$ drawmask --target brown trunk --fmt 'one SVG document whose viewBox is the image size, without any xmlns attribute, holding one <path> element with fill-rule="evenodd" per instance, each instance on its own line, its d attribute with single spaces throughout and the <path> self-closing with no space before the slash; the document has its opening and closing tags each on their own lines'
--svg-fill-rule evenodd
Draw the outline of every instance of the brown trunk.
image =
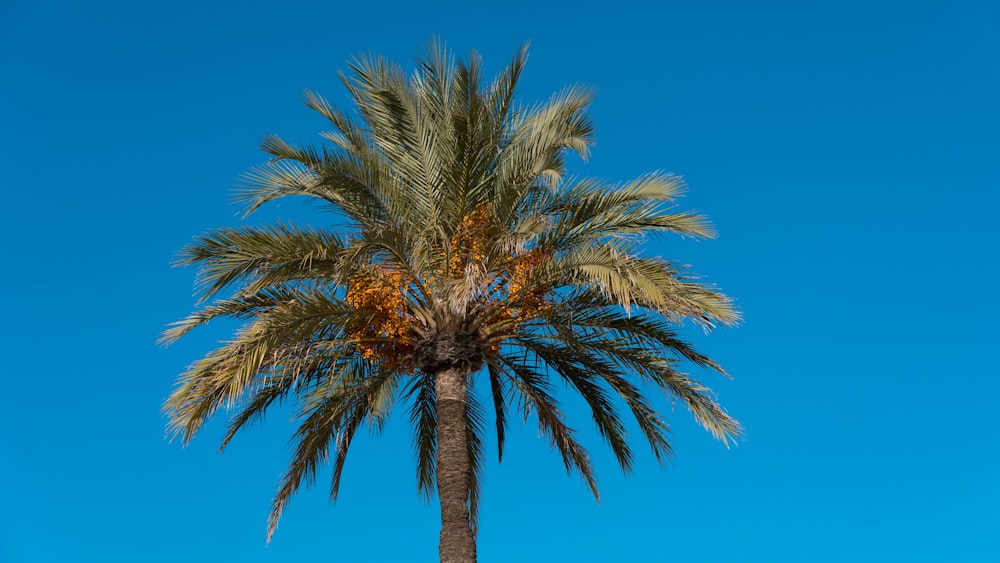
<svg viewBox="0 0 1000 563">
<path fill-rule="evenodd" d="M 468 369 L 453 367 L 437 373 L 435 383 L 438 423 L 438 444 L 436 473 L 442 523 L 439 546 L 439 554 L 441 563 L 471 563 L 476 561 L 476 542 L 471 528 L 468 502 L 469 480 L 469 458 L 467 448 L 466 422 L 467 382 Z"/>
</svg>

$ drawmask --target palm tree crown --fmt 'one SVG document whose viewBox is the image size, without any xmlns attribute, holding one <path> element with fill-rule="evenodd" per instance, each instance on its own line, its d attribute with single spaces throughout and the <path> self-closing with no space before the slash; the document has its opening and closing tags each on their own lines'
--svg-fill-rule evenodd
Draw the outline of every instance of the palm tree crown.
<svg viewBox="0 0 1000 563">
<path fill-rule="evenodd" d="M 639 245 L 644 236 L 667 231 L 693 237 L 713 236 L 703 217 L 673 208 L 682 186 L 674 175 L 651 174 L 621 185 L 566 177 L 565 157 L 572 151 L 585 158 L 594 136 L 586 111 L 593 92 L 574 86 L 533 107 L 515 104 L 515 89 L 527 57 L 524 47 L 492 82 L 484 79 L 478 55 L 456 62 L 446 49 L 433 43 L 411 76 L 378 56 L 358 58 L 341 77 L 357 110 L 350 116 L 308 91 L 305 103 L 332 123 L 324 146 L 295 146 L 272 136 L 261 145 L 274 159 L 248 172 L 237 196 L 249 213 L 278 197 L 306 196 L 327 205 L 348 227 L 334 231 L 283 224 L 267 227 L 222 228 L 200 237 L 181 251 L 179 263 L 198 265 L 203 307 L 164 333 L 168 343 L 216 317 L 232 317 L 245 323 L 235 336 L 186 370 L 165 405 L 172 433 L 187 443 L 220 406 L 234 411 L 222 445 L 276 403 L 293 400 L 300 416 L 290 465 L 282 479 L 269 517 L 269 538 L 288 499 L 332 457 L 334 498 L 351 441 L 362 424 L 381 426 L 397 402 L 408 408 L 413 430 L 419 491 L 442 498 L 442 560 L 474 559 L 474 534 L 486 421 L 485 408 L 469 387 L 479 374 L 488 386 L 501 458 L 509 413 L 535 418 L 568 470 L 579 472 L 596 496 L 597 488 L 587 456 L 557 406 L 552 386 L 560 379 L 578 392 L 592 410 L 594 423 L 625 471 L 634 461 L 620 408 L 627 407 L 658 460 L 670 453 L 666 425 L 643 390 L 658 389 L 686 404 L 698 422 L 725 442 L 740 435 L 740 426 L 713 401 L 710 391 L 680 371 L 683 360 L 721 372 L 721 367 L 680 339 L 673 327 L 688 318 L 707 327 L 739 320 L 727 297 L 690 277 L 673 262 L 641 255 Z M 466 548 L 464 555 L 446 555 L 445 531 L 464 522 Z"/>
</svg>

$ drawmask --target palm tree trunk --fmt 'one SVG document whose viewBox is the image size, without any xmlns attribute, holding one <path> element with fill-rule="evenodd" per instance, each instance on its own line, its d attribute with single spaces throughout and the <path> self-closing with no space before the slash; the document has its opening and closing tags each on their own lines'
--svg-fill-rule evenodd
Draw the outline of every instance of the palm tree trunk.
<svg viewBox="0 0 1000 563">
<path fill-rule="evenodd" d="M 476 561 L 476 548 L 475 539 L 471 528 L 468 502 L 469 480 L 469 461 L 466 422 L 467 384 L 468 368 L 454 367 L 437 373 L 435 383 L 438 422 L 437 426 L 438 442 L 436 473 L 442 525 L 440 534 L 439 553 L 441 563 L 471 563 Z"/>
</svg>

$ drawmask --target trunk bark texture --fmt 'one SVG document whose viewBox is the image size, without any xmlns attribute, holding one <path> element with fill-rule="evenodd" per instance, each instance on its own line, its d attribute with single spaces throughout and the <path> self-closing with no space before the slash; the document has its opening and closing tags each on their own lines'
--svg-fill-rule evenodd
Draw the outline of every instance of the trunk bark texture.
<svg viewBox="0 0 1000 563">
<path fill-rule="evenodd" d="M 476 542 L 471 528 L 468 498 L 470 472 L 467 440 L 466 417 L 468 368 L 453 367 L 437 373 L 435 383 L 438 423 L 438 445 L 436 471 L 437 484 L 441 510 L 441 527 L 439 547 L 439 555 L 441 563 L 472 563 L 476 561 Z"/>
</svg>

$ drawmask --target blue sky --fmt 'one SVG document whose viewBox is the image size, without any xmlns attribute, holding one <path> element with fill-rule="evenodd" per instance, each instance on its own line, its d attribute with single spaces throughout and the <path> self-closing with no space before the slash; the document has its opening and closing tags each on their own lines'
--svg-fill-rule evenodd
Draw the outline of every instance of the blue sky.
<svg viewBox="0 0 1000 563">
<path fill-rule="evenodd" d="M 345 96 L 334 73 L 354 54 L 371 51 L 408 64 L 429 36 L 439 35 L 460 54 L 476 48 L 496 71 L 526 39 L 532 46 L 521 99 L 538 100 L 570 82 L 594 85 L 598 144 L 589 163 L 572 163 L 576 174 L 622 181 L 656 169 L 684 175 L 691 189 L 683 204 L 707 212 L 721 233 L 715 241 L 664 239 L 650 242 L 649 252 L 683 261 L 737 299 L 747 321 L 737 329 L 687 334 L 735 375 L 733 380 L 700 374 L 747 429 L 746 440 L 728 450 L 664 400 L 677 456 L 663 469 L 639 446 L 635 474 L 623 478 L 580 405 L 562 395 L 593 455 L 603 495 L 599 506 L 528 425 L 512 433 L 503 464 L 487 467 L 479 545 L 481 561 L 838 562 L 842 561 L 993 562 L 1000 560 L 1000 418 L 994 405 L 1000 386 L 996 364 L 1000 165 L 1000 5 L 994 2 L 673 2 L 657 6 L 624 2 L 337 3 L 329 2 L 89 2 L 8 0 L 0 5 L 0 160 L 3 194 L 4 391 L 0 396 L 0 479 L 6 485 L 0 522 L 0 560 L 7 562 L 122 561 L 434 561 L 438 510 L 417 497 L 405 415 L 393 420 L 382 437 L 356 440 L 337 506 L 329 506 L 323 484 L 293 500 L 271 546 L 264 546 L 265 517 L 288 454 L 289 412 L 277 412 L 217 456 L 221 419 L 186 448 L 166 442 L 160 406 L 181 370 L 226 335 L 229 325 L 202 330 L 167 350 L 154 344 L 164 326 L 191 311 L 193 271 L 169 267 L 175 251 L 201 231 L 240 222 L 228 196 L 238 174 L 264 159 L 256 144 L 268 133 L 310 142 L 325 124 L 300 103 L 302 88 L 316 89 L 340 105 Z M 287 203 L 252 220 L 323 221 L 323 216 Z"/>
</svg>

